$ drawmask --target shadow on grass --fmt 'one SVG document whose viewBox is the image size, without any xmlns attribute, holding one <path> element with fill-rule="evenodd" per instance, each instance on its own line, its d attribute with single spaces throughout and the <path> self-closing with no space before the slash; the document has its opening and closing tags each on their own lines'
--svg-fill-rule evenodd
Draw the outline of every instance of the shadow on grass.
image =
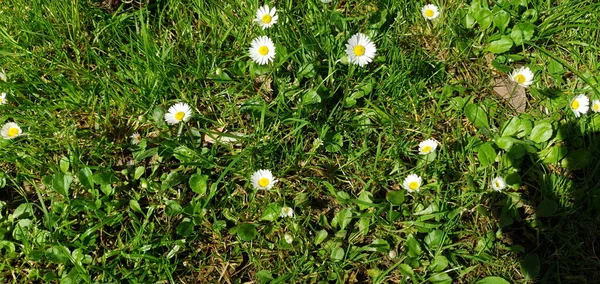
<svg viewBox="0 0 600 284">
<path fill-rule="evenodd" d="M 495 194 L 490 196 L 491 200 L 497 200 L 496 205 L 501 208 L 497 215 L 498 225 L 502 231 L 503 242 L 509 245 L 512 252 L 521 252 L 520 270 L 524 277 L 540 283 L 600 283 L 600 239 L 600 219 L 598 214 L 600 210 L 600 158 L 600 134 L 582 130 L 579 124 L 572 122 L 560 126 L 557 135 L 566 138 L 556 149 L 561 165 L 551 164 L 544 166 L 538 157 L 526 156 L 521 168 L 527 170 L 522 172 L 523 176 L 519 193 L 507 193 L 501 196 Z"/>
</svg>

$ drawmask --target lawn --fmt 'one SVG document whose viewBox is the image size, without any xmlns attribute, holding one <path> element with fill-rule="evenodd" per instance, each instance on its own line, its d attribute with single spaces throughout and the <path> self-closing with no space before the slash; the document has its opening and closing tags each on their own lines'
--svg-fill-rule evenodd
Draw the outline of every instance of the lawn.
<svg viewBox="0 0 600 284">
<path fill-rule="evenodd" d="M 127 1 L 113 0 L 0 0 L 0 212 L 0 282 L 5 283 L 576 283 L 600 283 L 600 31 L 600 3 L 594 0 L 452 0 L 426 1 L 305 0 L 244 1 L 224 0 L 173 0 Z"/>
</svg>

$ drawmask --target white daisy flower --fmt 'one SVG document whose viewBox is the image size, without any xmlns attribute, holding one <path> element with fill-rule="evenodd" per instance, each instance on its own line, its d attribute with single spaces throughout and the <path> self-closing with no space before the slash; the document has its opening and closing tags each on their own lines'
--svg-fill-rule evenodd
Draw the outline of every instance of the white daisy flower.
<svg viewBox="0 0 600 284">
<path fill-rule="evenodd" d="M 506 185 L 505 179 L 499 176 L 495 178 L 494 178 L 491 183 L 492 189 L 499 192 L 506 188 Z"/>
<path fill-rule="evenodd" d="M 333 1 L 331 0 L 319 0 L 323 3 L 330 3 Z"/>
<path fill-rule="evenodd" d="M 288 234 L 284 234 L 284 238 L 285 240 L 288 244 L 292 244 L 294 240 L 293 236 L 292 236 Z"/>
<path fill-rule="evenodd" d="M 527 87 L 533 83 L 534 74 L 531 71 L 528 67 L 521 67 L 521 68 L 513 70 L 513 71 L 510 75 L 511 80 L 519 84 L 520 86 Z"/>
<path fill-rule="evenodd" d="M 365 35 L 361 33 L 357 33 L 352 36 L 348 41 L 346 45 L 346 51 L 348 58 L 349 62 L 358 65 L 362 67 L 367 64 L 371 62 L 375 56 L 376 52 L 376 47 L 374 43 Z"/>
<path fill-rule="evenodd" d="M 280 217 L 284 218 L 289 217 L 294 217 L 294 210 L 292 208 L 285 206 L 281 209 Z"/>
<path fill-rule="evenodd" d="M 0 105 L 6 104 L 7 103 L 6 100 L 6 95 L 8 95 L 4 92 L 3 91 L 0 95 Z"/>
<path fill-rule="evenodd" d="M 409 192 L 414 192 L 419 190 L 422 184 L 422 178 L 419 176 L 415 174 L 409 174 L 405 179 L 403 183 L 403 187 Z"/>
<path fill-rule="evenodd" d="M 262 65 L 272 62 L 275 56 L 275 47 L 272 41 L 269 37 L 265 36 L 261 36 L 256 38 L 252 41 L 251 46 L 249 50 L 250 56 L 255 63 Z"/>
<path fill-rule="evenodd" d="M 440 15 L 438 7 L 432 4 L 427 4 L 429 5 L 425 5 L 421 10 L 421 12 L 424 18 L 428 20 L 432 20 L 436 18 Z"/>
<path fill-rule="evenodd" d="M 141 135 L 137 132 L 134 133 L 130 136 L 131 140 L 131 144 L 136 145 L 140 143 L 142 139 Z"/>
<path fill-rule="evenodd" d="M 22 132 L 21 128 L 15 123 L 13 122 L 9 122 L 4 125 L 0 131 L 0 135 L 5 139 L 12 139 L 20 135 L 21 135 Z"/>
<path fill-rule="evenodd" d="M 183 122 L 187 122 L 191 117 L 192 113 L 192 111 L 190 107 L 187 103 L 177 103 L 169 108 L 167 113 L 165 114 L 164 118 L 167 123 L 173 125 L 177 124 L 183 121 Z"/>
<path fill-rule="evenodd" d="M 419 143 L 418 150 L 419 150 L 419 154 L 424 155 L 426 155 L 435 151 L 438 145 L 438 143 L 436 140 L 432 139 L 428 139 Z"/>
<path fill-rule="evenodd" d="M 580 94 L 571 101 L 570 106 L 576 117 L 578 117 L 582 114 L 586 114 L 589 109 L 589 104 L 590 102 L 588 97 L 582 94 Z"/>
<path fill-rule="evenodd" d="M 3 69 L 1 72 L 0 70 L 0 80 L 4 81 L 5 82 L 7 81 L 7 77 Z"/>
<path fill-rule="evenodd" d="M 264 29 L 269 28 L 275 24 L 276 22 L 277 24 L 278 17 L 276 14 L 276 9 L 274 6 L 273 8 L 269 10 L 269 6 L 268 5 L 264 5 L 257 10 L 255 22 L 256 22 Z"/>
<path fill-rule="evenodd" d="M 278 182 L 279 181 L 275 180 L 270 170 L 268 170 L 262 169 L 257 171 L 252 174 L 251 178 L 251 182 L 254 188 L 257 189 L 263 189 L 270 190 L 274 185 L 274 184 Z"/>
<path fill-rule="evenodd" d="M 592 111 L 597 113 L 600 112 L 600 100 L 594 100 L 592 103 L 592 108 L 591 106 Z"/>
</svg>

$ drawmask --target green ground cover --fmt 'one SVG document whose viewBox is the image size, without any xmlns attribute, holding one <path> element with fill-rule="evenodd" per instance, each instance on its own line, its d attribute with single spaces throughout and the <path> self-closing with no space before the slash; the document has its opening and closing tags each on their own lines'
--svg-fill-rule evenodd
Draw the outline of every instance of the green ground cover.
<svg viewBox="0 0 600 284">
<path fill-rule="evenodd" d="M 109 1 L 0 0 L 0 68 L 7 77 L 1 81 L 0 125 L 15 122 L 22 132 L 6 127 L 0 145 L 0 283 L 247 283 L 598 283 L 600 279 L 600 219 L 600 115 L 593 110 L 600 97 L 600 3 L 592 0 L 553 0 L 435 1 L 440 16 L 428 21 L 421 11 L 427 2 L 382 0 L 278 1 L 155 0 L 141 6 Z M 356 65 L 346 53 L 348 40 L 357 33 L 365 34 L 376 47 L 376 54 L 367 64 Z M 253 40 L 266 35 L 274 44 L 275 56 L 265 65 L 255 63 L 250 54 Z M 190 106 L 191 116 L 174 126 L 164 121 L 170 107 L 180 102 Z M 256 20 L 257 9 L 265 4 L 277 8 L 277 22 L 264 30 Z M 531 85 L 524 87 L 512 82 L 510 74 L 523 66 L 535 74 Z M 273 173 L 268 189 L 255 188 L 251 176 L 261 168 Z M 429 154 L 419 154 L 419 142 L 435 138 L 438 147 Z M 412 173 L 422 178 L 414 191 L 404 181 Z M 586 105 L 580 94 L 589 99 L 589 111 L 579 113 Z M 500 176 L 505 187 L 492 181 Z"/>
</svg>

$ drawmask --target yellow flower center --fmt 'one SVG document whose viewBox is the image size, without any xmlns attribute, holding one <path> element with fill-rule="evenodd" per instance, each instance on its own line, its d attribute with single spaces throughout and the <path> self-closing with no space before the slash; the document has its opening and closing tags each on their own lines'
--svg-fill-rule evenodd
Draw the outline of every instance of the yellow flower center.
<svg viewBox="0 0 600 284">
<path fill-rule="evenodd" d="M 425 15 L 430 18 L 434 16 L 434 11 L 431 9 L 429 9 L 425 11 Z"/>
<path fill-rule="evenodd" d="M 272 19 L 271 15 L 267 14 L 265 14 L 262 18 L 261 20 L 263 22 L 261 23 L 268 24 L 270 23 Z"/>
<path fill-rule="evenodd" d="M 498 181 L 496 181 L 495 184 L 496 188 L 500 188 L 501 186 L 500 182 Z"/>
<path fill-rule="evenodd" d="M 174 116 L 175 120 L 179 121 L 183 120 L 184 116 L 185 116 L 185 112 L 181 111 L 177 112 Z"/>
<path fill-rule="evenodd" d="M 7 133 L 9 137 L 14 137 L 19 134 L 19 129 L 15 127 L 11 127 L 11 129 L 10 127 Z"/>
<path fill-rule="evenodd" d="M 571 108 L 576 110 L 577 109 L 579 108 L 580 104 L 577 100 L 573 100 L 571 104 Z"/>
<path fill-rule="evenodd" d="M 409 183 L 409 188 L 413 190 L 415 190 L 419 187 L 419 183 L 415 181 Z"/>
<path fill-rule="evenodd" d="M 593 107 L 594 112 L 595 111 L 599 111 L 600 109 L 600 105 L 598 104 L 594 104 Z"/>
<path fill-rule="evenodd" d="M 428 145 L 424 147 L 423 148 L 422 152 L 427 153 L 431 152 L 432 148 L 432 147 Z"/>
<path fill-rule="evenodd" d="M 4 100 L 1 96 L 0 99 L 0 104 L 4 102 Z"/>
<path fill-rule="evenodd" d="M 264 177 L 258 180 L 258 185 L 261 187 L 266 187 L 268 186 L 270 182 L 268 178 Z"/>
<path fill-rule="evenodd" d="M 267 55 L 269 51 L 269 48 L 266 46 L 260 46 L 258 50 L 258 53 L 263 56 Z"/>
<path fill-rule="evenodd" d="M 365 47 L 361 45 L 357 45 L 355 46 L 353 51 L 354 51 L 355 56 L 363 56 L 365 53 Z"/>
<path fill-rule="evenodd" d="M 522 74 L 518 74 L 514 76 L 514 79 L 517 83 L 522 84 L 526 82 L 526 77 Z"/>
</svg>

